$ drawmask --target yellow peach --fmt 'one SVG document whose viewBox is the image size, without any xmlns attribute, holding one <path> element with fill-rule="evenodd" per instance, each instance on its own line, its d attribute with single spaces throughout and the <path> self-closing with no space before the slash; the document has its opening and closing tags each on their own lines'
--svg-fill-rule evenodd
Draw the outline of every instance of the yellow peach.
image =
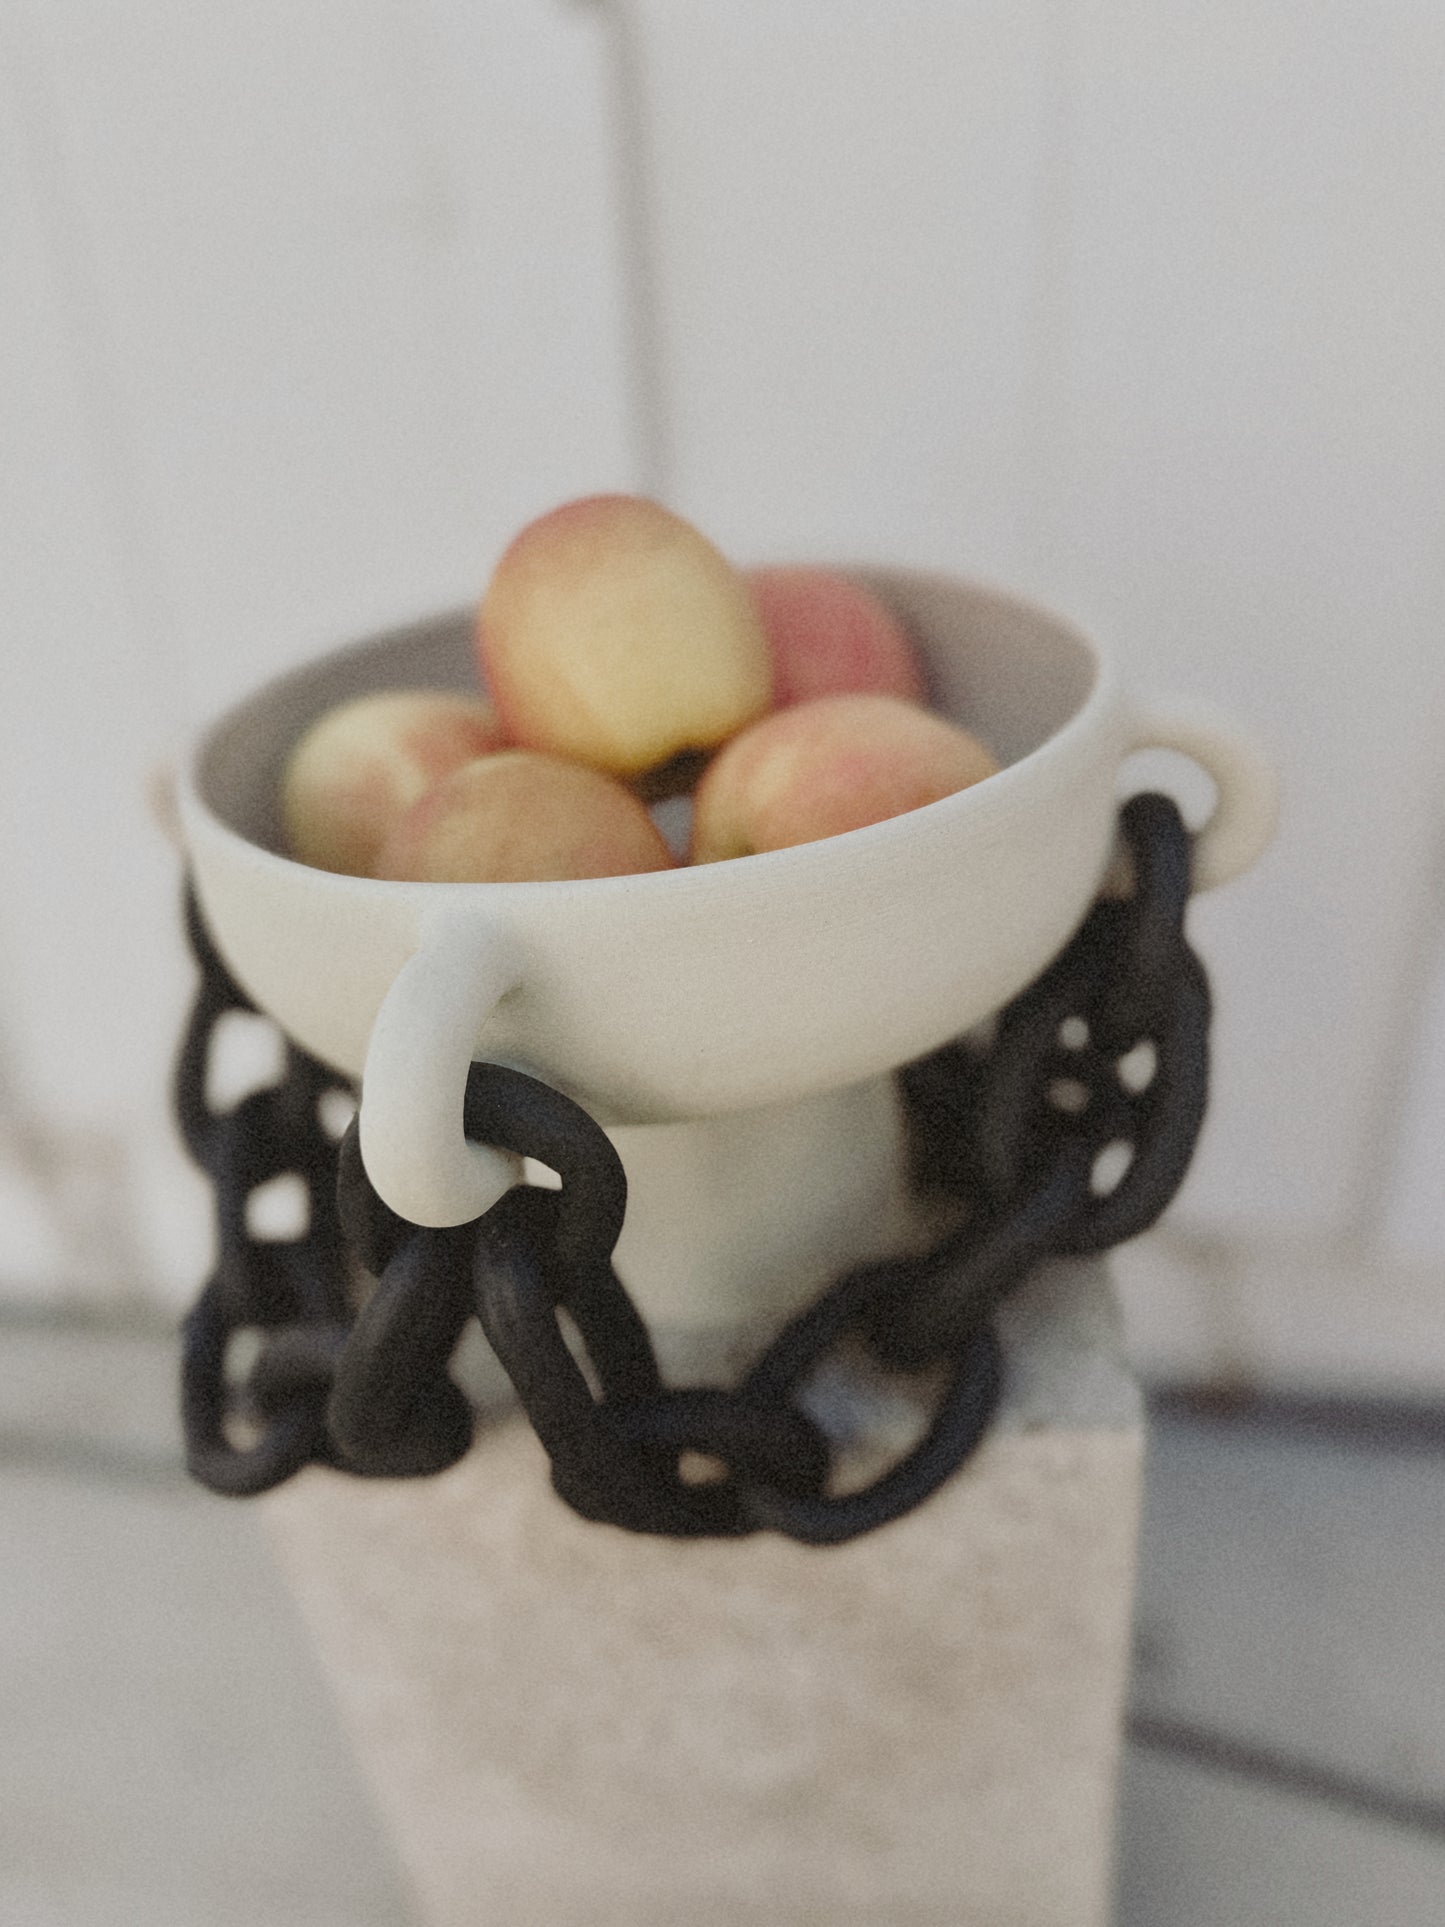
<svg viewBox="0 0 1445 1927">
<path fill-rule="evenodd" d="M 435 785 L 400 819 L 377 856 L 372 873 L 379 878 L 431 882 L 507 882 L 578 879 L 649 872 L 673 867 L 672 856 L 644 806 L 621 783 L 582 765 L 529 750 L 512 749 L 470 761 Z"/>
<path fill-rule="evenodd" d="M 325 713 L 299 740 L 289 759 L 282 783 L 282 818 L 292 854 L 312 867 L 366 876 L 391 827 L 431 785 L 467 761 L 500 747 L 507 740 L 494 709 L 479 698 L 433 690 L 389 690 L 356 698 Z"/>
<path fill-rule="evenodd" d="M 771 685 L 769 650 L 757 610 L 740 573 L 693 526 L 654 502 L 625 494 L 575 500 L 534 521 L 515 538 L 498 563 L 478 613 L 478 649 L 489 692 L 513 740 L 526 747 L 571 757 L 622 777 L 638 776 L 690 751 L 709 750 L 768 709 Z"/>
</svg>

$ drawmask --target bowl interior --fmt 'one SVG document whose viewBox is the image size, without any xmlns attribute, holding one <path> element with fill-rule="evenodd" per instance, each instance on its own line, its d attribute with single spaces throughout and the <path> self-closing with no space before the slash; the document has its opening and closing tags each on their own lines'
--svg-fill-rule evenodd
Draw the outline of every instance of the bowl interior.
<svg viewBox="0 0 1445 1927">
<path fill-rule="evenodd" d="M 913 572 L 854 570 L 899 615 L 911 633 L 924 666 L 933 706 L 979 734 L 1006 766 L 1036 750 L 1078 713 L 1096 684 L 1100 666 L 1092 648 L 1065 623 L 1015 598 L 952 579 Z M 479 682 L 469 608 L 400 627 L 327 656 L 267 685 L 227 714 L 205 738 L 196 768 L 197 791 L 208 809 L 235 833 L 279 855 L 286 855 L 279 808 L 281 781 L 288 755 L 301 734 L 326 710 L 353 697 L 389 687 L 430 687 L 475 693 Z"/>
</svg>

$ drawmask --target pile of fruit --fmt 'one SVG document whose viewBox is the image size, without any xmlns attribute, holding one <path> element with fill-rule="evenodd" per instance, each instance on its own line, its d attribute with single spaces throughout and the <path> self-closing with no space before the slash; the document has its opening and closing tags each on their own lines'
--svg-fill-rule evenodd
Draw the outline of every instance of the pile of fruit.
<svg viewBox="0 0 1445 1927">
<path fill-rule="evenodd" d="M 784 848 L 869 825 L 936 801 L 993 774 L 997 761 L 975 736 L 925 708 L 923 684 L 908 637 L 891 612 L 857 582 L 823 569 L 777 568 L 740 573 L 692 526 L 648 499 L 611 494 L 570 502 L 528 525 L 503 554 L 481 604 L 475 636 L 488 697 L 402 689 L 367 695 L 327 712 L 298 742 L 284 775 L 283 812 L 291 853 L 304 863 L 345 874 L 433 882 L 562 880 L 672 869 L 677 861 L 654 813 L 670 797 L 691 796 L 687 863 L 710 862 Z"/>
</svg>

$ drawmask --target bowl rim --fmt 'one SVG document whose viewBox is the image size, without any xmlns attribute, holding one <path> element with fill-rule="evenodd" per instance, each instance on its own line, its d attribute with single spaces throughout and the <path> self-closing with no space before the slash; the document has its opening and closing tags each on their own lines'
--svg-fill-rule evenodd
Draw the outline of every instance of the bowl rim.
<svg viewBox="0 0 1445 1927">
<path fill-rule="evenodd" d="M 1061 782 L 1076 747 L 1091 736 L 1119 699 L 1119 673 L 1115 657 L 1074 623 L 1033 598 L 976 577 L 884 564 L 811 562 L 768 566 L 826 567 L 851 576 L 886 594 L 890 585 L 964 594 L 979 602 L 990 602 L 1078 650 L 1089 662 L 1089 684 L 1073 712 L 1032 749 L 968 788 L 884 821 L 803 844 L 704 864 L 611 877 L 534 881 L 434 883 L 361 877 L 308 865 L 240 832 L 206 796 L 207 764 L 250 708 L 352 655 L 379 652 L 416 634 L 473 619 L 473 604 L 456 605 L 375 630 L 313 656 L 257 684 L 193 733 L 178 770 L 177 799 L 188 854 L 198 830 L 207 845 L 224 847 L 249 864 L 322 888 L 396 902 L 423 892 L 426 903 L 541 901 L 545 895 L 600 897 L 617 892 L 685 895 L 699 888 L 728 888 L 727 877 L 763 880 L 875 854 L 912 842 L 922 827 L 969 821 L 982 838 L 1009 819 L 1021 789 L 1033 794 L 1052 768 Z"/>
</svg>

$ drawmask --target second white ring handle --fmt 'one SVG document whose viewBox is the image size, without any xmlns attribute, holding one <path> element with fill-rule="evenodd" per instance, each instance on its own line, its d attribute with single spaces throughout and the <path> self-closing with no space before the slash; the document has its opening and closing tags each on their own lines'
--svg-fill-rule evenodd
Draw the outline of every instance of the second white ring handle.
<svg viewBox="0 0 1445 1927">
<path fill-rule="evenodd" d="M 1195 838 L 1191 881 L 1194 891 L 1209 890 L 1250 869 L 1273 837 L 1278 815 L 1279 787 L 1274 768 L 1259 742 L 1226 714 L 1202 699 L 1176 699 L 1142 706 L 1135 713 L 1130 750 L 1162 748 L 1178 751 L 1199 764 L 1214 781 L 1218 797 L 1212 814 Z"/>
</svg>

